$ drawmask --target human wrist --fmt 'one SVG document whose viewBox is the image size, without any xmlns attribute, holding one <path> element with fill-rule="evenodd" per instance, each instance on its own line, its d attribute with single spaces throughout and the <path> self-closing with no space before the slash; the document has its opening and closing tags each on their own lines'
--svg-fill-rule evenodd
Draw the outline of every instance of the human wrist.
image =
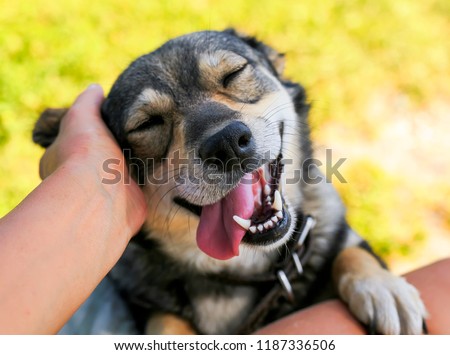
<svg viewBox="0 0 450 355">
<path fill-rule="evenodd" d="M 147 209 L 146 202 L 143 193 L 132 178 L 128 175 L 128 171 L 123 159 L 115 158 L 97 159 L 98 163 L 94 163 L 83 159 L 72 159 L 61 165 L 58 169 L 58 174 L 64 175 L 61 178 L 68 181 L 68 186 L 75 184 L 79 186 L 80 191 L 87 199 L 95 199 L 95 203 L 101 205 L 103 210 L 105 220 L 109 222 L 116 235 L 124 235 L 128 242 L 131 237 L 139 230 L 143 223 L 146 215 Z"/>
<path fill-rule="evenodd" d="M 46 205 L 52 205 L 53 215 L 59 215 L 58 208 L 64 207 L 62 219 L 55 219 L 52 226 L 62 232 L 69 245 L 73 243 L 74 248 L 79 249 L 78 254 L 90 254 L 96 261 L 91 267 L 91 272 L 99 277 L 103 277 L 121 256 L 133 233 L 123 211 L 119 207 L 125 199 L 124 194 L 117 188 L 105 188 L 101 182 L 101 175 L 92 167 L 79 164 L 75 160 L 62 165 L 42 183 L 40 195 L 54 195 Z"/>
</svg>

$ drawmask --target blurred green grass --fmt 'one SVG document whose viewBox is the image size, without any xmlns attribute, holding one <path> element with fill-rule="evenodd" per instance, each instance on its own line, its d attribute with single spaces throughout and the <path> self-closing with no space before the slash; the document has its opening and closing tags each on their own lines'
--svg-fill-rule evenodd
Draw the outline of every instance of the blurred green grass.
<svg viewBox="0 0 450 355">
<path fill-rule="evenodd" d="M 236 0 L 222 1 L 142 1 L 126 2 L 118 0 L 101 1 L 69 0 L 54 2 L 39 0 L 21 0 L 14 2 L 2 0 L 0 4 L 0 150 L 3 160 L 0 176 L 0 216 L 6 214 L 39 183 L 38 163 L 42 150 L 31 143 L 31 129 L 40 112 L 47 107 L 59 107 L 69 105 L 79 92 L 91 82 L 99 82 L 107 91 L 119 73 L 136 57 L 152 50 L 170 38 L 192 31 L 232 27 L 257 36 L 287 55 L 286 76 L 305 84 L 313 105 L 311 120 L 314 138 L 321 141 L 321 126 L 333 123 L 349 126 L 359 137 L 376 138 L 380 124 L 366 115 L 368 98 L 378 90 L 393 91 L 407 98 L 413 109 L 422 107 L 435 97 L 450 97 L 450 40 L 450 4 L 449 0 L 309 1 Z M 352 183 L 338 186 L 349 209 L 349 219 L 356 229 L 369 237 L 376 249 L 386 256 L 409 255 L 426 237 L 426 231 L 417 209 L 397 195 L 403 181 L 385 172 L 380 162 L 371 161 L 351 162 L 346 172 Z M 443 203 L 429 196 L 421 199 L 419 194 L 414 203 L 431 208 Z"/>
</svg>

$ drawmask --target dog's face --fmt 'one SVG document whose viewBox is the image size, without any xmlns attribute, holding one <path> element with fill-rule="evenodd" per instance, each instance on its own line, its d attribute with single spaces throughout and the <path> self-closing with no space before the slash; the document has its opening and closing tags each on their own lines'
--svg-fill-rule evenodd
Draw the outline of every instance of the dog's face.
<svg viewBox="0 0 450 355">
<path fill-rule="evenodd" d="M 194 33 L 171 40 L 157 50 L 136 60 L 117 80 L 102 108 L 102 114 L 121 145 L 130 151 L 129 161 L 132 172 L 142 185 L 148 199 L 149 211 L 146 227 L 150 233 L 169 249 L 198 247 L 212 258 L 226 260 L 238 255 L 240 250 L 250 249 L 265 253 L 272 251 L 289 240 L 295 226 L 297 209 L 302 200 L 298 186 L 283 184 L 286 178 L 295 174 L 293 167 L 299 167 L 302 160 L 300 146 L 301 128 L 293 98 L 303 92 L 300 87 L 280 80 L 282 57 L 268 47 L 252 39 L 241 37 L 232 31 Z"/>
</svg>

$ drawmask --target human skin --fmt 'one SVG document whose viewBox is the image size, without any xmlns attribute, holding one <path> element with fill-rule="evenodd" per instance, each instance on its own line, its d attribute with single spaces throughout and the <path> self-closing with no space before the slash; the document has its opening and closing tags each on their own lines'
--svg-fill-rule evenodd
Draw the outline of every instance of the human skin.
<svg viewBox="0 0 450 355">
<path fill-rule="evenodd" d="M 18 206 L 0 221 L 0 334 L 42 334 L 55 333 L 59 330 L 119 259 L 130 239 L 141 228 L 146 212 L 146 203 L 142 192 L 134 182 L 129 183 L 105 184 L 101 182 L 104 175 L 102 164 L 107 159 L 116 159 L 119 163 L 118 169 L 125 169 L 122 152 L 101 119 L 99 110 L 103 97 L 102 89 L 96 85 L 90 87 L 79 96 L 63 119 L 58 137 L 45 153 L 41 161 L 40 174 L 43 179 L 42 183 L 23 200 Z"/>
<path fill-rule="evenodd" d="M 304 309 L 266 326 L 255 333 L 260 335 L 277 334 L 282 334 L 291 335 L 298 334 L 313 335 L 344 334 L 348 335 L 367 334 L 365 329 L 350 313 L 344 303 L 338 300 L 330 300 Z M 406 279 L 418 289 L 428 311 L 429 315 L 426 321 L 429 334 L 450 334 L 450 307 L 448 307 L 450 298 L 450 259 L 445 259 L 411 272 L 405 275 Z"/>
</svg>

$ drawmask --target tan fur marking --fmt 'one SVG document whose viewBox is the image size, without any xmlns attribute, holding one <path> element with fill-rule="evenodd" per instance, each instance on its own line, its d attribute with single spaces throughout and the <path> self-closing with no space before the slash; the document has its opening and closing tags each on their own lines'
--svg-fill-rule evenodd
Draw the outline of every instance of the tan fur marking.
<svg viewBox="0 0 450 355">
<path fill-rule="evenodd" d="M 147 120 L 149 115 L 156 115 L 172 110 L 173 102 L 171 97 L 165 94 L 149 88 L 143 90 L 135 101 L 131 106 L 128 113 L 129 117 L 125 125 L 125 131 L 129 131 L 137 126 L 144 121 Z"/>
<path fill-rule="evenodd" d="M 149 335 L 195 335 L 196 333 L 189 323 L 189 322 L 172 314 L 164 313 L 153 315 L 149 320 L 146 325 L 145 333 Z"/>
<path fill-rule="evenodd" d="M 237 102 L 234 100 L 224 95 L 219 93 L 216 93 L 211 95 L 211 99 L 216 102 L 223 104 L 236 111 L 241 111 L 243 107 L 245 107 L 244 103 Z"/>
<path fill-rule="evenodd" d="M 206 52 L 201 54 L 198 63 L 200 74 L 204 85 L 213 84 L 217 83 L 220 79 L 227 71 L 231 71 L 247 62 L 246 59 L 230 51 L 218 50 L 214 52 Z"/>
<path fill-rule="evenodd" d="M 334 263 L 333 268 L 333 281 L 337 284 L 342 276 L 346 274 L 351 274 L 357 276 L 358 274 L 362 275 L 366 275 L 378 271 L 381 267 L 377 260 L 371 255 L 366 251 L 360 248 L 356 247 L 352 247 L 343 250 L 337 257 Z"/>
</svg>

